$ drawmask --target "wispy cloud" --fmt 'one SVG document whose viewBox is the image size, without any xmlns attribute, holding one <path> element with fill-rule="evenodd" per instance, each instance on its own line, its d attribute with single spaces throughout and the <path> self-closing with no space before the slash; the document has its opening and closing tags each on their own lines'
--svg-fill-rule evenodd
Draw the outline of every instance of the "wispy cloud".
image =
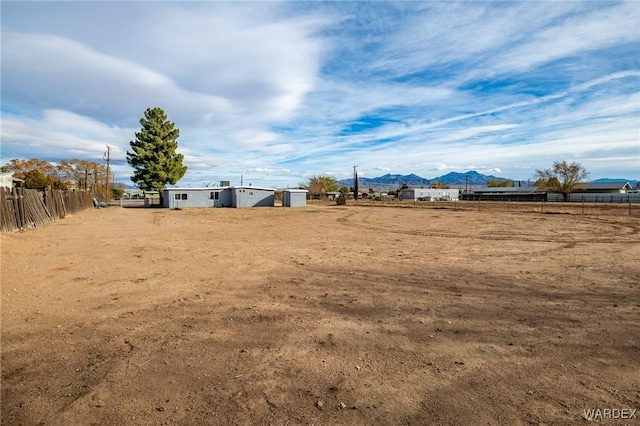
<svg viewBox="0 0 640 426">
<path fill-rule="evenodd" d="M 2 2 L 2 163 L 12 158 L 39 157 L 53 162 L 73 156 L 101 162 L 107 144 L 111 147 L 117 174 L 125 181 L 131 172 L 124 159 L 145 108 L 160 105 L 180 130 L 179 146 L 189 170 L 180 184 L 249 179 L 260 185 L 293 186 L 313 175 L 327 173 L 339 178 L 351 176 L 353 164 L 364 174 L 415 173 L 431 177 L 441 173 L 474 169 L 524 179 L 560 158 L 574 158 L 597 172 L 591 176 L 622 175 L 640 179 L 640 56 L 640 12 L 636 2 L 368 2 L 267 2 L 259 3 L 199 2 L 157 2 L 152 9 L 143 2 Z"/>
</svg>

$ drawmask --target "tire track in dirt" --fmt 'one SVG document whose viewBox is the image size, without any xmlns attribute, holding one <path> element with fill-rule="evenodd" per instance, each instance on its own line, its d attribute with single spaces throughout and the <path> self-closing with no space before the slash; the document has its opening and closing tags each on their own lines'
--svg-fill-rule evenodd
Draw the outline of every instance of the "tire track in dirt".
<svg viewBox="0 0 640 426">
<path fill-rule="evenodd" d="M 413 230 L 392 229 L 385 227 L 370 224 L 366 219 L 360 219 L 365 223 L 353 223 L 357 219 L 359 212 L 352 212 L 335 220 L 335 221 L 344 226 L 380 233 L 384 233 L 428 237 L 456 239 L 468 239 L 486 241 L 519 241 L 524 243 L 531 242 L 541 242 L 565 244 L 571 246 L 579 243 L 616 244 L 637 244 L 640 242 L 636 236 L 640 231 L 640 226 L 636 227 L 630 226 L 625 228 L 632 228 L 625 234 L 630 234 L 631 238 L 620 239 L 619 235 L 619 231 L 626 227 L 612 222 L 611 220 L 591 220 L 595 223 L 599 224 L 606 223 L 612 227 L 611 235 L 616 235 L 615 239 L 608 237 L 582 237 L 578 238 L 572 237 L 552 237 L 548 235 L 542 235 L 493 231 L 491 235 L 478 235 L 447 231 L 435 230 Z"/>
<path fill-rule="evenodd" d="M 3 281 L 16 283 L 3 290 L 3 424 L 270 424 L 462 424 L 575 423 L 586 406 L 637 406 L 635 391 L 638 360 L 639 271 L 633 246 L 588 242 L 611 236 L 628 243 L 638 235 L 637 222 L 563 215 L 525 215 L 520 222 L 514 214 L 321 207 L 315 209 L 215 210 L 168 212 L 158 227 L 153 212 L 112 210 L 92 212 L 111 220 L 83 220 L 72 235 L 41 229 L 3 253 Z M 28 269 L 15 261 L 38 258 L 37 268 Z M 134 240 L 123 235 L 134 231 L 145 236 Z M 52 241 L 61 245 L 55 252 L 47 253 Z M 107 272 L 104 264 L 118 266 Z"/>
</svg>

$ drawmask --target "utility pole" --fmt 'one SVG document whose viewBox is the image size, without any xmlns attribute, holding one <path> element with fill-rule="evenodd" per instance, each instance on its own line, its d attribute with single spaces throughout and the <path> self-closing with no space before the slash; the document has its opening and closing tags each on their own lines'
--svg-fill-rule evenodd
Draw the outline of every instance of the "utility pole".
<svg viewBox="0 0 640 426">
<path fill-rule="evenodd" d="M 98 190 L 99 189 L 97 184 L 98 180 L 98 164 L 96 163 L 94 163 L 94 167 L 92 185 L 92 192 L 97 192 Z"/>
<path fill-rule="evenodd" d="M 468 180 L 469 176 L 467 175 L 465 175 L 465 184 L 464 199 L 469 200 L 469 193 Z"/>
<path fill-rule="evenodd" d="M 105 197 L 107 202 L 109 201 L 110 197 L 109 191 L 110 181 L 109 173 L 110 159 L 110 148 L 107 144 L 107 150 L 105 154 L 104 155 L 104 160 L 105 158 L 107 164 L 106 175 L 106 192 Z"/>
</svg>

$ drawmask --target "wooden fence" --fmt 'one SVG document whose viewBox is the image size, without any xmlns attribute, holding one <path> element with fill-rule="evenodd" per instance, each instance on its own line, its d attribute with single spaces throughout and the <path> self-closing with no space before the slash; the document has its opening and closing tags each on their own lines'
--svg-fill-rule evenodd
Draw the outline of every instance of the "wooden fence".
<svg viewBox="0 0 640 426">
<path fill-rule="evenodd" d="M 0 232 L 14 232 L 45 225 L 65 217 L 66 214 L 72 214 L 93 207 L 92 197 L 90 193 L 82 191 L 45 190 L 41 191 L 33 189 L 13 188 L 0 188 Z"/>
</svg>

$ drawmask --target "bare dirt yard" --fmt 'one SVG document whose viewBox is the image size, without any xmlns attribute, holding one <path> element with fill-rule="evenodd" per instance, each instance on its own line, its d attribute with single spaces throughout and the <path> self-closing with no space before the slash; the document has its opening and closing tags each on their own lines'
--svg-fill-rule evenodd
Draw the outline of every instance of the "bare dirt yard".
<svg viewBox="0 0 640 426">
<path fill-rule="evenodd" d="M 41 228 L 1 236 L 1 297 L 2 425 L 394 424 L 585 424 L 585 412 L 618 417 L 606 424 L 638 424 L 640 404 L 640 221 L 637 217 L 346 206 L 314 205 L 299 209 L 123 209 L 116 207 L 82 212 Z"/>
</svg>

